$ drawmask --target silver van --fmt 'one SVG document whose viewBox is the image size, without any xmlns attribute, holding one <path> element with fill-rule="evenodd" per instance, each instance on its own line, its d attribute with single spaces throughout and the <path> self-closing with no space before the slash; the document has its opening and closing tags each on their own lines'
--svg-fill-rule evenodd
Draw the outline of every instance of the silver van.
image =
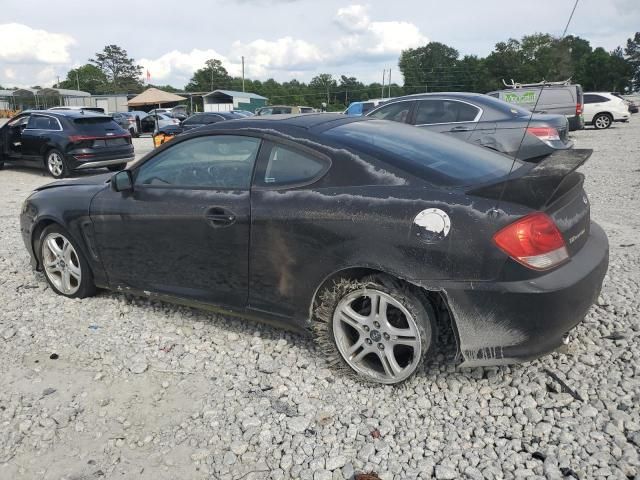
<svg viewBox="0 0 640 480">
<path fill-rule="evenodd" d="M 489 95 L 537 113 L 558 114 L 564 115 L 568 119 L 570 131 L 584 129 L 584 119 L 583 115 L 584 103 L 582 87 L 578 84 L 572 84 L 568 81 L 563 82 L 544 82 L 533 84 L 505 84 L 506 89 L 487 93 Z"/>
</svg>

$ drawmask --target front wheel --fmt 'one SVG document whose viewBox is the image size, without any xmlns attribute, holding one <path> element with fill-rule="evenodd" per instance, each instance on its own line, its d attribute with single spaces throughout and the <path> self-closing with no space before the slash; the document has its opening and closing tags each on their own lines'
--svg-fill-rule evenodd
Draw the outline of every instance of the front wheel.
<svg viewBox="0 0 640 480">
<path fill-rule="evenodd" d="M 111 165 L 107 167 L 109 171 L 116 172 L 120 171 L 126 168 L 126 163 L 120 163 L 122 164 Z"/>
<path fill-rule="evenodd" d="M 612 123 L 612 118 L 609 114 L 603 113 L 595 116 L 593 120 L 593 124 L 596 129 L 606 129 L 610 127 Z"/>
<path fill-rule="evenodd" d="M 390 277 L 377 275 L 359 281 L 341 280 L 321 293 L 319 302 L 314 312 L 314 329 L 317 341 L 334 363 L 345 367 L 348 371 L 369 382 L 385 384 L 397 384 L 406 380 L 416 372 L 430 350 L 435 338 L 435 314 L 431 306 L 411 287 Z"/>
<path fill-rule="evenodd" d="M 61 295 L 71 298 L 83 298 L 95 294 L 95 287 L 91 270 L 81 251 L 65 230 L 57 225 L 50 225 L 44 229 L 40 237 L 40 259 L 46 279 L 52 290 Z"/>
<path fill-rule="evenodd" d="M 56 149 L 52 149 L 47 152 L 44 157 L 45 165 L 49 173 L 52 177 L 57 179 L 64 178 L 68 173 L 68 168 L 64 156 L 60 151 Z"/>
</svg>

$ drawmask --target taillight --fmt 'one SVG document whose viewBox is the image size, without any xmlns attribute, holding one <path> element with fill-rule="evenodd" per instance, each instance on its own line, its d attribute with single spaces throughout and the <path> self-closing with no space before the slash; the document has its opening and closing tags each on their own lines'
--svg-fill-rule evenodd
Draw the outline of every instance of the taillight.
<svg viewBox="0 0 640 480">
<path fill-rule="evenodd" d="M 505 227 L 495 234 L 493 238 L 494 243 L 503 251 L 512 258 L 527 267 L 536 270 L 545 270 L 556 266 L 566 261 L 569 257 L 565 242 L 559 230 L 550 217 L 543 213 L 538 212 L 526 216 Z"/>
<path fill-rule="evenodd" d="M 95 136 L 75 135 L 70 135 L 68 138 L 71 143 L 77 143 L 86 141 L 91 140 L 91 141 L 96 139 L 99 138 Z"/>
<path fill-rule="evenodd" d="M 583 105 L 581 103 L 577 103 L 576 106 L 576 115 L 578 116 L 582 114 L 583 112 Z"/>
<path fill-rule="evenodd" d="M 560 137 L 559 133 L 557 129 L 553 127 L 527 127 L 527 133 L 531 134 L 543 141 L 559 141 Z"/>
</svg>

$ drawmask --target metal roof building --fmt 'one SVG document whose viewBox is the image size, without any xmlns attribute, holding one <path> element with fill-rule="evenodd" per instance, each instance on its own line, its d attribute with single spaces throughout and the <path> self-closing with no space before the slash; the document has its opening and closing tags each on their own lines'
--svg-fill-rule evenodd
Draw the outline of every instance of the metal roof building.
<svg viewBox="0 0 640 480">
<path fill-rule="evenodd" d="M 253 93 L 227 90 L 216 90 L 207 94 L 203 95 L 204 111 L 220 111 L 245 110 L 253 112 L 257 109 L 266 106 L 267 98 Z"/>
<path fill-rule="evenodd" d="M 31 88 L 22 88 L 13 90 L 0 90 L 0 110 L 23 110 L 28 108 L 45 109 L 55 106 L 70 105 L 75 105 L 75 99 L 80 99 L 80 105 L 83 105 L 84 98 L 90 98 L 90 93 L 77 90 L 50 88 L 35 89 Z"/>
</svg>

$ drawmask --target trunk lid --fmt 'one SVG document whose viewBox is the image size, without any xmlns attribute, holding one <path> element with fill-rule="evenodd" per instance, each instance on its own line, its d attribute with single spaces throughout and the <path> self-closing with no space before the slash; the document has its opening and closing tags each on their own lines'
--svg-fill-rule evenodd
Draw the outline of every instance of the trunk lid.
<svg viewBox="0 0 640 480">
<path fill-rule="evenodd" d="M 588 149 L 574 149 L 570 150 L 559 150 L 531 168 L 523 167 L 504 180 L 469 190 L 467 194 L 515 203 L 546 213 L 552 218 L 563 236 L 570 256 L 574 254 L 584 245 L 588 237 L 590 224 L 590 207 L 588 198 L 583 188 L 584 175 L 575 171 L 591 156 L 593 151 Z"/>
</svg>

